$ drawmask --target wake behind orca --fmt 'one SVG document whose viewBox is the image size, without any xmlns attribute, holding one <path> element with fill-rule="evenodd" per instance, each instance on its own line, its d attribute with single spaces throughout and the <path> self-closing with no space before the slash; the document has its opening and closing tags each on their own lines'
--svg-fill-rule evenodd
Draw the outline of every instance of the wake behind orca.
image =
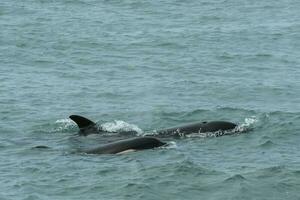
<svg viewBox="0 0 300 200">
<path fill-rule="evenodd" d="M 221 132 L 233 130 L 237 125 L 231 122 L 223 121 L 211 121 L 209 122 L 199 122 L 185 125 L 168 128 L 155 131 L 154 131 L 156 136 L 177 136 L 181 134 L 185 135 L 195 133 L 201 133 L 214 132 L 221 131 Z M 77 115 L 71 115 L 70 118 L 71 119 L 77 124 L 80 130 L 79 131 L 79 135 L 81 135 L 85 136 L 90 134 L 97 133 L 106 132 L 100 127 L 98 127 L 96 123 L 84 117 Z M 131 133 L 135 131 L 129 131 Z M 124 131 L 127 132 L 128 134 L 128 131 Z"/>
</svg>

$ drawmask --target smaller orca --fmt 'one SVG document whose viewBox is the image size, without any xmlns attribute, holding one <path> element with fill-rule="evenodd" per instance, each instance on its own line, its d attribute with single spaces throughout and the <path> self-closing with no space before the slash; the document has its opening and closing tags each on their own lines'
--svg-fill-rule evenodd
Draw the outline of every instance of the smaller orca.
<svg viewBox="0 0 300 200">
<path fill-rule="evenodd" d="M 116 154 L 139 150 L 150 149 L 162 146 L 168 144 L 166 143 L 161 141 L 154 137 L 135 137 L 137 138 L 133 138 L 122 140 L 121 140 L 103 145 L 102 146 L 83 151 L 84 153 L 91 154 Z"/>
</svg>

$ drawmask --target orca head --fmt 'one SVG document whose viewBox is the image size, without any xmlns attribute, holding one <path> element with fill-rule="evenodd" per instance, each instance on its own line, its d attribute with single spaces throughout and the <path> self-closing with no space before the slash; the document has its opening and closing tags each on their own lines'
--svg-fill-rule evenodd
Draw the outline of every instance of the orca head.
<svg viewBox="0 0 300 200">
<path fill-rule="evenodd" d="M 154 137 L 147 137 L 149 136 L 145 137 L 137 138 L 135 139 L 136 143 L 134 147 L 134 149 L 139 150 L 146 149 L 150 149 L 166 145 L 168 144 Z"/>
</svg>

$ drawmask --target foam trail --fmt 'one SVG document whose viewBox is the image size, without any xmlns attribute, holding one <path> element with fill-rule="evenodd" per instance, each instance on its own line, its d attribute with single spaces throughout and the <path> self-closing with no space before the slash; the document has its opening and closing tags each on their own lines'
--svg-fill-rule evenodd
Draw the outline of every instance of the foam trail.
<svg viewBox="0 0 300 200">
<path fill-rule="evenodd" d="M 138 135 L 141 135 L 143 132 L 144 131 L 137 126 L 133 124 L 130 124 L 126 122 L 119 120 L 114 120 L 113 122 L 109 122 L 102 124 L 101 125 L 102 130 L 109 132 L 123 132 L 123 131 L 127 132 L 133 131 L 137 132 Z"/>
<path fill-rule="evenodd" d="M 56 129 L 55 127 L 53 131 L 55 132 L 59 132 L 66 131 L 76 128 L 77 126 L 72 120 L 68 119 L 60 119 L 55 121 L 55 125 L 57 125 Z"/>
<path fill-rule="evenodd" d="M 259 120 L 255 117 L 257 116 L 252 116 L 249 118 L 245 118 L 244 122 L 236 127 L 235 130 L 235 132 L 244 132 L 248 130 L 253 128 L 255 123 L 259 122 L 257 121 Z"/>
<path fill-rule="evenodd" d="M 177 147 L 177 143 L 175 141 L 171 141 L 167 143 L 167 145 L 160 147 L 163 148 L 172 149 L 176 149 Z"/>
</svg>

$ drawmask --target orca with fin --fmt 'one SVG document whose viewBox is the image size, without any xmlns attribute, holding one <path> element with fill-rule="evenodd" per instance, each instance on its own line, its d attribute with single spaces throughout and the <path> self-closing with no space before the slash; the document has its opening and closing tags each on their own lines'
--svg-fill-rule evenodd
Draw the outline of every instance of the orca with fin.
<svg viewBox="0 0 300 200">
<path fill-rule="evenodd" d="M 233 130 L 237 125 L 231 122 L 223 121 L 212 121 L 208 122 L 199 122 L 180 126 L 169 128 L 163 129 L 156 131 L 156 136 L 179 136 L 180 134 L 187 135 L 185 134 L 197 133 L 201 133 L 214 132 L 221 131 L 221 132 Z M 71 115 L 70 118 L 71 119 L 78 125 L 79 129 L 80 129 L 79 134 L 84 136 L 95 133 L 100 133 L 104 131 L 100 128 L 102 127 L 97 127 L 96 123 L 95 123 L 88 119 L 81 116 L 75 115 Z M 134 131 L 130 131 L 130 133 L 136 132 Z"/>
</svg>

